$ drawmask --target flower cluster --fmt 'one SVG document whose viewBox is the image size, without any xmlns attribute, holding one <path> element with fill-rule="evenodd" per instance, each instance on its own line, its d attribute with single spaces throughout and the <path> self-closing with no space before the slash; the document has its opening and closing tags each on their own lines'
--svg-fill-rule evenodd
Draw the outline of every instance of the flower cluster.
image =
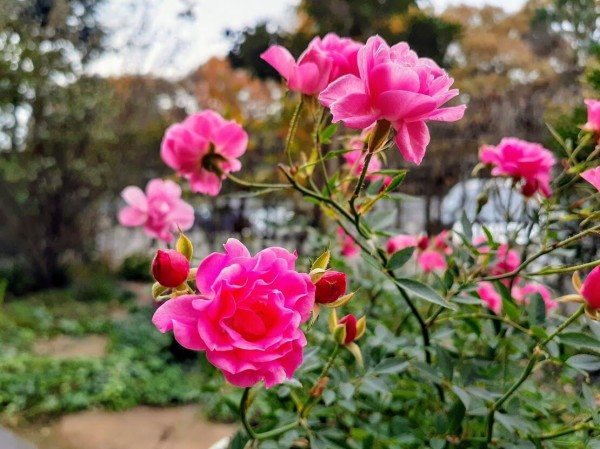
<svg viewBox="0 0 600 449">
<path fill-rule="evenodd" d="M 445 270 L 447 266 L 445 256 L 452 254 L 452 249 L 449 244 L 449 231 L 443 231 L 431 239 L 426 236 L 419 237 L 403 234 L 399 234 L 388 239 L 386 245 L 386 250 L 388 254 L 392 254 L 403 249 L 411 247 L 416 247 L 417 262 L 423 272 L 428 273 L 438 270 Z"/>
<path fill-rule="evenodd" d="M 539 192 L 548 198 L 551 193 L 550 187 L 551 171 L 556 162 L 552 153 L 541 145 L 512 137 L 506 137 L 496 146 L 482 146 L 480 153 L 481 162 L 492 166 L 492 176 L 504 176 L 513 178 L 515 182 L 524 181 L 521 189 L 524 196 L 529 197 Z"/>
</svg>

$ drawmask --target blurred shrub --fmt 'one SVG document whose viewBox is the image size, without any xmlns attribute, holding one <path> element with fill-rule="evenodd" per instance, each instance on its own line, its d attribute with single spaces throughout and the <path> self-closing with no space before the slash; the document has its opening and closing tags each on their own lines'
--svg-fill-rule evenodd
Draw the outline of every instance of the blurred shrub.
<svg viewBox="0 0 600 449">
<path fill-rule="evenodd" d="M 126 257 L 123 261 L 118 273 L 121 278 L 131 281 L 152 281 L 150 270 L 152 259 L 147 253 L 137 253 Z"/>
</svg>

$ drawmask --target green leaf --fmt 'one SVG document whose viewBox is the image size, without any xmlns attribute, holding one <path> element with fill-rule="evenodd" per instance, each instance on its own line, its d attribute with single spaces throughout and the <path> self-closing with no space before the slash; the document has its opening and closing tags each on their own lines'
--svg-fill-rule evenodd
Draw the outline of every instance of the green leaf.
<svg viewBox="0 0 600 449">
<path fill-rule="evenodd" d="M 232 449 L 244 449 L 244 448 L 249 440 L 249 439 L 245 432 L 239 431 L 238 431 L 232 439 L 229 447 Z"/>
<path fill-rule="evenodd" d="M 388 193 L 392 191 L 402 183 L 406 176 L 407 172 L 405 171 L 395 176 L 394 176 L 388 186 L 386 187 L 385 192 Z"/>
<path fill-rule="evenodd" d="M 389 358 L 391 359 L 386 359 L 381 362 L 376 366 L 372 370 L 374 374 L 397 374 L 403 372 L 409 366 L 409 362 L 405 360 L 396 358 Z"/>
<path fill-rule="evenodd" d="M 330 125 L 323 129 L 320 134 L 320 139 L 322 143 L 326 143 L 326 144 L 331 142 L 331 138 L 336 132 L 338 128 L 338 124 L 330 124 Z"/>
<path fill-rule="evenodd" d="M 398 286 L 412 294 L 412 295 L 424 300 L 443 307 L 455 310 L 456 306 L 453 304 L 449 303 L 430 287 L 415 280 L 403 278 L 395 279 L 395 282 Z"/>
<path fill-rule="evenodd" d="M 461 217 L 461 224 L 463 229 L 462 230 L 465 237 L 469 242 L 472 242 L 473 238 L 472 229 L 472 225 L 467 216 L 465 211 L 463 210 Z"/>
<path fill-rule="evenodd" d="M 528 307 L 528 312 L 529 320 L 530 324 L 535 325 L 543 324 L 546 319 L 546 306 L 543 298 L 540 293 L 535 293 L 530 299 Z"/>
<path fill-rule="evenodd" d="M 596 352 L 600 352 L 600 341 L 590 335 L 576 332 L 569 332 L 567 333 L 560 334 L 560 343 L 580 349 L 586 349 L 591 350 Z"/>
<path fill-rule="evenodd" d="M 415 247 L 408 247 L 394 253 L 388 262 L 387 267 L 390 270 L 394 270 L 400 268 L 406 264 L 411 258 L 415 250 Z"/>
<path fill-rule="evenodd" d="M 448 426 L 448 433 L 451 435 L 457 435 L 460 433 L 461 425 L 466 413 L 466 408 L 461 400 L 456 400 L 448 412 L 449 419 Z"/>
<path fill-rule="evenodd" d="M 469 409 L 471 401 L 471 399 L 469 395 L 466 391 L 459 387 L 453 384 L 452 389 L 453 391 L 458 397 L 461 400 L 465 407 L 465 409 Z"/>
<path fill-rule="evenodd" d="M 582 354 L 578 354 L 571 357 L 566 361 L 566 364 L 574 368 L 587 372 L 600 370 L 600 357 L 591 355 Z"/>
</svg>

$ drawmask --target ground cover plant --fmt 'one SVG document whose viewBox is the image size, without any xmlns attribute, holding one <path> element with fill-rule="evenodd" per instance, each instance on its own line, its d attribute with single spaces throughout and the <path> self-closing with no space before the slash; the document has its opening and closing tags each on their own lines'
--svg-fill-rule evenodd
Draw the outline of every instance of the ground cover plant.
<svg viewBox="0 0 600 449">
<path fill-rule="evenodd" d="M 567 141 L 554 132 L 561 149 L 555 154 L 537 143 L 510 136 L 483 146 L 474 176 L 486 174 L 491 178 L 451 229 L 430 236 L 401 234 L 391 227 L 389 202 L 405 200 L 401 185 L 411 170 L 387 165 L 386 155 L 397 150 L 409 164 L 420 164 L 427 155 L 430 121 L 459 121 L 466 112 L 451 77 L 433 61 L 419 56 L 405 43 L 390 45 L 377 35 L 361 43 L 332 34 L 315 38 L 296 61 L 284 47 L 273 46 L 261 56 L 284 78 L 297 103 L 279 165 L 273 168 L 273 181 L 255 180 L 241 169 L 249 137 L 241 125 L 207 109 L 169 127 L 161 144 L 161 159 L 175 171 L 172 180 L 151 179 L 144 191 L 131 185 L 121 194 L 127 205 L 118 215 L 123 226 L 141 226 L 148 236 L 166 242 L 153 258 L 154 298 L 164 302 L 151 319 L 160 332 L 171 332 L 182 346 L 204 354 L 230 384 L 239 387 L 239 409 L 243 430 L 231 440 L 230 447 L 393 448 L 501 447 L 506 448 L 598 447 L 600 421 L 593 372 L 600 370 L 600 263 L 592 253 L 574 261 L 570 250 L 598 233 L 600 102 L 587 98 L 587 119 L 576 138 Z M 320 208 L 325 220 L 307 255 L 274 246 L 252 254 L 240 240 L 228 239 L 223 249 L 193 264 L 193 243 L 182 232 L 192 226 L 193 211 L 182 199 L 183 193 L 218 195 L 225 181 L 267 195 L 275 190 L 290 189 Z M 312 145 L 307 148 L 294 145 L 299 119 L 311 125 Z M 479 218 L 486 206 L 496 208 L 504 219 L 491 230 Z M 567 276 L 572 285 L 560 284 Z"/>
</svg>

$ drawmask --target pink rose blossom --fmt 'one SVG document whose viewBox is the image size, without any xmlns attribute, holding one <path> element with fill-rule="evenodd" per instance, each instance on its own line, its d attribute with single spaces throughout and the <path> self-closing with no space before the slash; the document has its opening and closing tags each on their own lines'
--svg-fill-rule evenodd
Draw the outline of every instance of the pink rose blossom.
<svg viewBox="0 0 600 449">
<path fill-rule="evenodd" d="M 296 254 L 278 247 L 268 248 L 252 257 L 245 246 L 235 239 L 229 239 L 224 246 L 225 254 L 215 252 L 203 260 L 198 269 L 196 281 L 200 294 L 175 297 L 167 301 L 154 313 L 153 322 L 162 333 L 172 330 L 177 341 L 190 350 L 205 351 L 208 361 L 222 371 L 227 381 L 236 386 L 249 387 L 263 380 L 267 388 L 291 378 L 302 362 L 306 339 L 299 326 L 308 320 L 314 305 L 315 288 L 308 274 L 298 273 L 295 269 Z"/>
<path fill-rule="evenodd" d="M 338 239 L 342 248 L 341 253 L 344 257 L 349 258 L 354 258 L 360 254 L 360 248 L 352 238 L 351 236 L 347 235 L 343 228 L 340 227 L 337 229 Z"/>
<path fill-rule="evenodd" d="M 495 313 L 499 315 L 502 309 L 502 299 L 499 293 L 495 289 L 492 283 L 488 282 L 481 282 L 477 291 L 478 294 L 486 306 Z"/>
<path fill-rule="evenodd" d="M 191 115 L 182 122 L 173 125 L 167 129 L 161 145 L 161 157 L 166 164 L 189 181 L 192 191 L 214 196 L 218 194 L 221 188 L 221 181 L 226 178 L 226 174 L 241 170 L 241 163 L 237 158 L 244 154 L 247 148 L 248 135 L 236 121 L 228 121 L 212 110 L 206 110 L 199 113 Z"/>
<path fill-rule="evenodd" d="M 595 267 L 589 274 L 586 278 L 581 289 L 581 294 L 589 306 L 594 309 L 600 309 L 600 267 Z"/>
<path fill-rule="evenodd" d="M 526 196 L 532 196 L 539 190 L 545 197 L 549 197 L 551 193 L 550 187 L 551 171 L 556 161 L 551 152 L 539 144 L 529 142 L 512 137 L 506 137 L 496 146 L 482 146 L 480 153 L 480 160 L 485 164 L 493 165 L 492 176 L 508 176 L 518 181 L 523 180 L 522 193 Z"/>
<path fill-rule="evenodd" d="M 518 268 L 521 263 L 521 258 L 517 251 L 509 248 L 507 244 L 501 244 L 498 248 L 496 256 L 496 261 L 491 270 L 491 275 L 501 275 L 513 272 Z"/>
<path fill-rule="evenodd" d="M 585 99 L 584 101 L 587 107 L 588 116 L 588 120 L 583 127 L 584 130 L 593 132 L 600 133 L 600 101 L 592 99 Z"/>
<path fill-rule="evenodd" d="M 536 293 L 539 293 L 543 299 L 546 307 L 546 313 L 548 314 L 557 307 L 557 303 L 553 300 L 552 300 L 550 291 L 544 286 L 540 284 L 534 283 L 529 283 L 522 287 L 515 286 L 512 290 L 512 295 L 516 302 L 528 304 L 532 295 Z"/>
<path fill-rule="evenodd" d="M 403 249 L 410 247 L 417 247 L 417 239 L 415 236 L 400 234 L 395 236 L 388 239 L 386 246 L 386 250 L 388 254 L 392 254 Z"/>
<path fill-rule="evenodd" d="M 168 243 L 172 241 L 174 232 L 178 231 L 177 225 L 184 231 L 191 229 L 194 222 L 194 211 L 192 207 L 181 199 L 181 188 L 174 182 L 169 180 L 153 179 L 147 185 L 145 194 L 140 188 L 133 186 L 126 187 L 121 194 L 128 206 L 119 211 L 118 220 L 122 226 L 130 227 L 143 226 L 144 231 L 148 236 L 162 240 Z"/>
<path fill-rule="evenodd" d="M 600 190 L 600 167 L 596 167 L 598 168 L 589 169 L 579 175 L 588 182 L 593 185 L 596 189 Z"/>
<path fill-rule="evenodd" d="M 444 256 L 437 251 L 429 249 L 424 251 L 419 255 L 417 260 L 419 265 L 424 272 L 427 273 L 437 270 L 445 270 L 447 266 Z"/>
<path fill-rule="evenodd" d="M 362 44 L 347 38 L 341 38 L 333 33 L 329 33 L 322 40 L 319 36 L 314 38 L 296 62 L 287 49 L 278 45 L 272 46 L 260 57 L 275 68 L 287 82 L 290 90 L 308 95 L 315 95 L 321 92 L 328 84 L 344 75 L 351 74 L 356 75 L 358 71 L 357 62 L 357 54 Z"/>
<path fill-rule="evenodd" d="M 465 105 L 446 108 L 439 107 L 458 95 L 458 89 L 449 89 L 453 82 L 452 78 L 432 60 L 425 58 L 420 58 L 403 42 L 390 47 L 380 36 L 374 36 L 358 51 L 358 66 L 359 74 L 348 74 L 331 83 L 319 96 L 320 102 L 331 110 L 334 122 L 342 121 L 348 128 L 359 129 L 365 128 L 380 120 L 388 120 L 396 131 L 395 141 L 404 158 L 417 164 L 421 163 L 430 139 L 429 131 L 425 122 L 429 120 L 444 121 L 457 121 L 464 115 Z"/>
</svg>

